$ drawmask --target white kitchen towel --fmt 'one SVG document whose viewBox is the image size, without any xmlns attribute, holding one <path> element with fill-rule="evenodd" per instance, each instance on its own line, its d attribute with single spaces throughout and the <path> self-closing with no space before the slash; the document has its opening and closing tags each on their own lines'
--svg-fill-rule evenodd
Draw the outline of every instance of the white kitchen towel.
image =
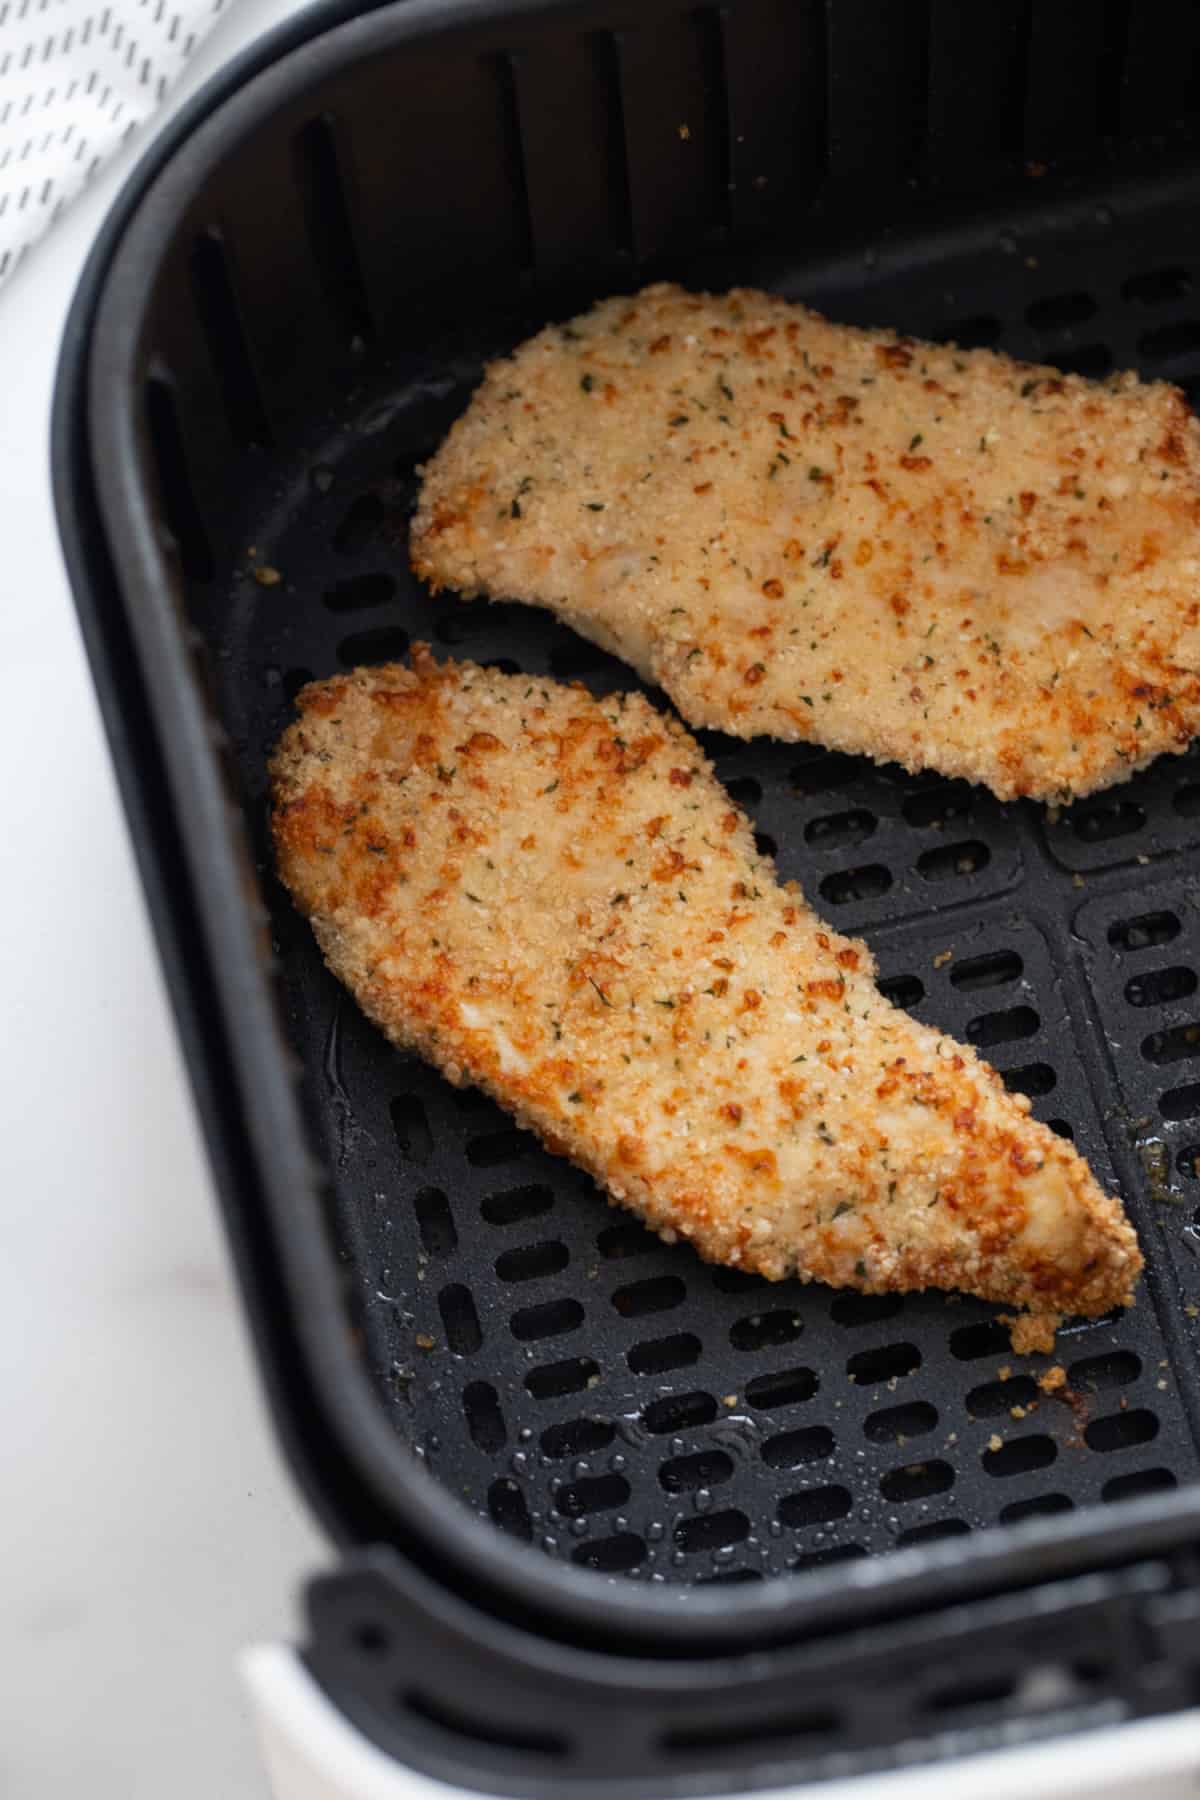
<svg viewBox="0 0 1200 1800">
<path fill-rule="evenodd" d="M 47 0 L 0 0 L 0 286 L 12 273 L 22 257 L 126 137 L 160 107 L 193 51 L 231 0 Z"/>
</svg>

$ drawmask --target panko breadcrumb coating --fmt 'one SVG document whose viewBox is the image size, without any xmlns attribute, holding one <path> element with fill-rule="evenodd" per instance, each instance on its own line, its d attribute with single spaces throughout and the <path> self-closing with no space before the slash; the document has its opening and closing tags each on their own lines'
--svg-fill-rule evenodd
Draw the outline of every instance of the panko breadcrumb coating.
<svg viewBox="0 0 1200 1800">
<path fill-rule="evenodd" d="M 1003 799 L 1027 795 L 1061 802 L 1124 779 L 1162 752 L 1183 750 L 1200 723 L 1200 428 L 1178 388 L 1122 374 L 1100 384 L 983 350 L 966 351 L 833 324 L 802 307 L 747 289 L 712 297 L 665 284 L 603 303 L 566 325 L 549 327 L 489 369 L 469 406 L 427 468 L 411 540 L 414 567 L 437 588 L 539 603 L 660 685 L 692 726 L 807 741 L 982 782 Z"/>
<path fill-rule="evenodd" d="M 668 1240 L 686 1237 L 703 1257 L 779 1278 L 792 1274 L 870 1293 L 943 1286 L 1029 1310 L 1022 1318 L 1101 1313 L 1131 1300 L 1141 1261 L 1133 1229 L 1074 1149 L 1037 1121 L 974 1051 L 913 1020 L 879 995 L 869 950 L 823 925 L 793 884 L 783 887 L 688 731 L 635 693 L 596 700 L 578 686 L 431 659 L 418 648 L 412 665 L 361 670 L 307 686 L 273 758 L 273 825 L 280 870 L 334 971 L 393 1042 L 418 1049 L 454 1083 L 476 1083 Z"/>
</svg>

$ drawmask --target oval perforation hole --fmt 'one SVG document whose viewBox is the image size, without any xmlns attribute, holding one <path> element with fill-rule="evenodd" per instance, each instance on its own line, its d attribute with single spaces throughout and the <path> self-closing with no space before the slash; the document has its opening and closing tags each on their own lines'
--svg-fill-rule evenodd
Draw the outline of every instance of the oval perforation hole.
<svg viewBox="0 0 1200 1800">
<path fill-rule="evenodd" d="M 877 828 L 877 817 L 867 809 L 859 808 L 811 819 L 804 828 L 805 841 L 810 845 L 824 849 L 837 850 L 854 847 L 869 838 Z"/>
<path fill-rule="evenodd" d="M 1150 1442 L 1159 1434 L 1159 1421 L 1155 1413 L 1143 1408 L 1131 1408 L 1089 1421 L 1084 1431 L 1084 1439 L 1089 1448 L 1105 1454 Z"/>
<path fill-rule="evenodd" d="M 991 348 L 1000 342 L 1003 330 L 1001 320 L 992 315 L 976 314 L 951 322 L 938 329 L 934 334 L 937 340 L 964 349 Z"/>
<path fill-rule="evenodd" d="M 883 864 L 873 864 L 829 874 L 820 883 L 821 896 L 831 905 L 838 906 L 880 897 L 892 887 L 892 874 Z"/>
<path fill-rule="evenodd" d="M 1006 1087 L 1010 1092 L 1022 1093 L 1031 1099 L 1041 1097 L 1052 1091 L 1057 1084 L 1057 1074 L 1048 1063 L 1037 1062 L 1014 1069 L 999 1071 Z"/>
<path fill-rule="evenodd" d="M 532 1523 L 524 1494 L 517 1482 L 510 1478 L 500 1478 L 489 1486 L 487 1500 L 489 1515 L 500 1530 L 507 1535 L 527 1542 L 532 1540 Z"/>
<path fill-rule="evenodd" d="M 428 1161 L 433 1151 L 433 1139 L 423 1104 L 416 1095 L 407 1094 L 393 1097 L 389 1109 L 396 1140 L 401 1156 L 407 1161 L 420 1165 Z"/>
<path fill-rule="evenodd" d="M 1026 321 L 1035 330 L 1041 332 L 1055 331 L 1086 321 L 1095 315 L 1097 308 L 1095 299 L 1087 292 L 1078 291 L 1049 296 L 1032 303 L 1026 308 Z"/>
<path fill-rule="evenodd" d="M 1200 1145 L 1188 1144 L 1180 1147 L 1176 1156 L 1176 1166 L 1178 1173 L 1188 1179 L 1195 1179 L 1200 1171 Z"/>
<path fill-rule="evenodd" d="M 395 596 L 398 587 L 393 576 L 382 572 L 362 574 L 345 579 L 324 590 L 322 597 L 324 605 L 333 612 L 340 613 L 370 609 L 389 603 Z"/>
<path fill-rule="evenodd" d="M 765 859 L 774 860 L 778 853 L 778 845 L 776 839 L 768 833 L 757 830 L 754 834 L 755 846 L 758 854 Z"/>
<path fill-rule="evenodd" d="M 649 1403 L 644 1407 L 642 1417 L 645 1428 L 655 1435 L 679 1433 L 712 1422 L 718 1414 L 717 1402 L 712 1395 L 701 1390 L 679 1395 L 670 1395 Z"/>
<path fill-rule="evenodd" d="M 773 1285 L 764 1276 L 737 1269 L 725 1267 L 716 1267 L 711 1272 L 713 1285 L 722 1293 L 739 1294 L 757 1291 L 766 1291 Z"/>
<path fill-rule="evenodd" d="M 680 1521 L 673 1529 L 673 1539 L 677 1547 L 686 1554 L 722 1549 L 743 1541 L 749 1535 L 750 1522 L 746 1514 L 737 1509 L 727 1509 Z"/>
<path fill-rule="evenodd" d="M 614 1422 L 598 1417 L 584 1416 L 567 1420 L 548 1427 L 540 1435 L 540 1448 L 546 1456 L 555 1459 L 593 1454 L 610 1446 L 617 1435 Z"/>
<path fill-rule="evenodd" d="M 999 1044 L 1016 1041 L 1035 1035 L 1040 1028 L 1040 1016 L 1031 1006 L 1019 1006 L 977 1016 L 969 1022 L 966 1032 L 967 1041 L 978 1049 L 985 1050 Z"/>
<path fill-rule="evenodd" d="M 526 1375 L 524 1385 L 535 1399 L 557 1398 L 592 1387 L 598 1382 L 600 1373 L 599 1365 L 590 1357 L 576 1357 L 533 1369 Z"/>
<path fill-rule="evenodd" d="M 1187 268 L 1174 266 L 1140 273 L 1126 279 L 1121 288 L 1121 295 L 1124 300 L 1140 304 L 1153 305 L 1163 304 L 1186 297 L 1192 291 L 1192 280 Z"/>
<path fill-rule="evenodd" d="M 809 1401 L 819 1389 L 819 1378 L 813 1369 L 802 1367 L 768 1373 L 755 1377 L 745 1387 L 745 1401 L 757 1410 L 772 1410 Z"/>
<path fill-rule="evenodd" d="M 633 1346 L 627 1353 L 626 1360 L 631 1373 L 638 1376 L 661 1374 L 677 1368 L 692 1366 L 699 1360 L 702 1350 L 701 1340 L 692 1333 L 676 1333 L 658 1339 L 648 1340 Z"/>
<path fill-rule="evenodd" d="M 471 1293 L 464 1285 L 456 1283 L 443 1288 L 438 1297 L 438 1304 L 448 1346 L 454 1355 L 473 1355 L 482 1345 L 482 1330 Z"/>
<path fill-rule="evenodd" d="M 899 1533 L 896 1540 L 898 1547 L 904 1547 L 969 1535 L 972 1528 L 964 1521 L 959 1519 L 948 1519 L 941 1521 L 935 1521 L 910 1527 Z"/>
<path fill-rule="evenodd" d="M 629 1284 L 615 1290 L 611 1297 L 612 1305 L 622 1317 L 633 1318 L 672 1309 L 682 1303 L 686 1296 L 686 1285 L 678 1276 L 660 1276 Z"/>
<path fill-rule="evenodd" d="M 619 1474 L 614 1472 L 588 1478 L 582 1478 L 558 1490 L 554 1500 L 555 1509 L 564 1516 L 574 1518 L 613 1509 L 624 1504 L 629 1499 L 631 1491 L 629 1482 Z"/>
<path fill-rule="evenodd" d="M 752 1582 L 761 1582 L 764 1578 L 761 1570 L 747 1569 L 720 1571 L 709 1574 L 698 1574 L 695 1578 L 696 1586 L 727 1585 L 737 1585 Z"/>
<path fill-rule="evenodd" d="M 1013 1502 L 1005 1506 L 999 1514 L 1000 1523 L 1005 1524 L 1018 1523 L 1027 1519 L 1051 1516 L 1074 1511 L 1074 1502 L 1068 1496 L 1058 1493 L 1050 1493 Z"/>
<path fill-rule="evenodd" d="M 1134 834 L 1144 828 L 1146 821 L 1145 810 L 1135 802 L 1127 799 L 1107 798 L 1090 804 L 1072 812 L 1070 822 L 1076 837 L 1084 844 L 1095 844 Z"/>
<path fill-rule="evenodd" d="M 422 1245 L 428 1256 L 439 1257 L 450 1254 L 457 1246 L 457 1234 L 447 1195 L 441 1190 L 430 1186 L 415 1193 L 413 1202 Z"/>
<path fill-rule="evenodd" d="M 1158 1104 L 1161 1115 L 1169 1121 L 1189 1119 L 1200 1115 L 1200 1083 L 1191 1083 L 1172 1089 L 1160 1096 Z"/>
<path fill-rule="evenodd" d="M 938 1459 L 908 1464 L 888 1472 L 880 1480 L 880 1491 L 884 1498 L 893 1503 L 903 1503 L 927 1498 L 950 1489 L 954 1483 L 954 1471 L 947 1462 Z"/>
<path fill-rule="evenodd" d="M 832 1431 L 822 1425 L 781 1433 L 766 1440 L 762 1447 L 762 1459 L 770 1468 L 793 1469 L 830 1458 L 834 1452 L 835 1440 Z"/>
<path fill-rule="evenodd" d="M 1003 1353 L 1011 1349 L 1010 1337 L 1004 1325 L 998 1320 L 988 1320 L 957 1328 L 951 1332 L 949 1342 L 952 1355 L 961 1360 L 977 1360 L 984 1357 Z"/>
<path fill-rule="evenodd" d="M 901 809 L 905 821 L 916 829 L 943 829 L 951 824 L 960 825 L 968 818 L 971 808 L 971 789 L 965 784 L 943 784 L 908 795 L 903 799 Z"/>
<path fill-rule="evenodd" d="M 659 1467 L 659 1481 L 666 1492 L 674 1494 L 713 1487 L 729 1479 L 735 1470 L 733 1460 L 726 1452 L 713 1448 L 707 1448 L 693 1454 L 676 1457 L 666 1461 Z"/>
<path fill-rule="evenodd" d="M 1166 944 L 1178 936 L 1181 928 L 1179 919 L 1173 912 L 1162 910 L 1118 921 L 1109 927 L 1108 940 L 1111 945 L 1130 952 Z"/>
<path fill-rule="evenodd" d="M 1176 790 L 1172 797 L 1172 806 L 1177 815 L 1186 818 L 1193 818 L 1200 814 L 1200 783 L 1193 782 L 1184 784 Z"/>
<path fill-rule="evenodd" d="M 872 1442 L 904 1442 L 911 1438 L 927 1434 L 937 1426 L 939 1416 L 935 1407 L 928 1402 L 918 1401 L 875 1411 L 866 1418 L 863 1425 L 864 1435 Z"/>
<path fill-rule="evenodd" d="M 1021 1375 L 1004 1378 L 977 1386 L 967 1394 L 965 1403 L 967 1414 L 974 1418 L 986 1418 L 1009 1414 L 1014 1406 L 1026 1407 L 1039 1400 L 1039 1391 L 1036 1380 L 1032 1376 Z"/>
<path fill-rule="evenodd" d="M 557 1240 L 545 1240 L 540 1242 L 516 1247 L 501 1254 L 496 1260 L 495 1266 L 498 1277 L 509 1284 L 542 1278 L 561 1271 L 569 1263 L 569 1253 L 566 1246 Z"/>
<path fill-rule="evenodd" d="M 1149 1470 L 1132 1471 L 1112 1478 L 1104 1484 L 1101 1492 L 1103 1501 L 1113 1503 L 1146 1495 L 1175 1489 L 1179 1485 L 1176 1476 L 1167 1468 L 1157 1468 Z"/>
<path fill-rule="evenodd" d="M 940 846 L 923 853 L 917 859 L 917 871 L 924 878 L 931 881 L 939 881 L 969 877 L 981 871 L 989 863 L 991 854 L 987 845 L 977 840 L 970 840 L 951 845 Z"/>
<path fill-rule="evenodd" d="M 797 1572 L 860 1560 L 868 1554 L 864 1546 L 857 1543 L 850 1543 L 797 1554 L 789 1559 L 788 1568 Z"/>
<path fill-rule="evenodd" d="M 597 1238 L 597 1247 L 601 1256 L 607 1260 L 619 1260 L 646 1253 L 660 1247 L 659 1240 L 644 1227 L 635 1221 L 624 1221 L 603 1230 Z"/>
<path fill-rule="evenodd" d="M 1179 964 L 1131 977 L 1125 988 L 1125 998 L 1130 1005 L 1140 1008 L 1169 1004 L 1191 996 L 1197 989 L 1197 976 L 1193 969 Z"/>
<path fill-rule="evenodd" d="M 969 992 L 1006 985 L 1018 979 L 1023 972 L 1023 960 L 1017 953 L 1010 951 L 998 951 L 965 959 L 950 966 L 949 977 L 951 984 L 960 991 Z"/>
<path fill-rule="evenodd" d="M 475 1136 L 468 1141 L 466 1148 L 467 1160 L 473 1167 L 488 1168 L 495 1167 L 518 1159 L 537 1147 L 530 1135 L 514 1127 L 506 1127 L 495 1131 Z"/>
<path fill-rule="evenodd" d="M 294 703 L 300 693 L 314 678 L 312 670 L 301 667 L 296 667 L 285 672 L 282 684 L 284 694 L 289 703 Z"/>
<path fill-rule="evenodd" d="M 880 980 L 877 985 L 882 996 L 892 1004 L 902 1009 L 909 1010 L 918 1005 L 925 997 L 925 988 L 920 979 L 913 975 L 903 974 Z"/>
<path fill-rule="evenodd" d="M 852 1509 L 853 1501 L 849 1491 L 838 1483 L 805 1490 L 782 1498 L 777 1506 L 777 1519 L 786 1527 L 801 1529 L 811 1525 L 831 1523 L 848 1516 Z"/>
<path fill-rule="evenodd" d="M 634 1534 L 626 1532 L 617 1534 L 578 1546 L 572 1553 L 572 1562 L 600 1573 L 618 1573 L 630 1571 L 645 1559 L 646 1546 L 643 1540 Z"/>
<path fill-rule="evenodd" d="M 566 1334 L 578 1328 L 584 1322 L 584 1307 L 574 1298 L 564 1297 L 556 1300 L 523 1308 L 514 1313 L 510 1320 L 510 1328 L 514 1337 L 523 1342 L 530 1342 Z"/>
<path fill-rule="evenodd" d="M 1076 1132 L 1070 1122 L 1060 1118 L 1054 1118 L 1046 1121 L 1048 1128 L 1069 1142 L 1074 1142 Z"/>
<path fill-rule="evenodd" d="M 990 1049 L 993 1044 L 1012 1044 L 1023 1037 L 1032 1037 L 1042 1026 L 1042 1020 L 1031 1006 L 1009 1006 L 1004 1012 L 982 1013 L 966 1027 L 966 1041 L 977 1049 Z"/>
<path fill-rule="evenodd" d="M 768 1348 L 781 1346 L 793 1341 L 801 1335 L 803 1324 L 799 1316 L 787 1310 L 779 1309 L 769 1312 L 751 1315 L 734 1323 L 729 1332 L 729 1341 L 734 1349 L 744 1352 L 755 1352 Z"/>
<path fill-rule="evenodd" d="M 503 1448 L 507 1440 L 507 1432 L 497 1390 L 491 1383 L 476 1380 L 463 1390 L 463 1406 L 471 1438 L 476 1447 L 488 1454 L 494 1454 Z"/>
<path fill-rule="evenodd" d="M 859 1352 L 849 1358 L 846 1365 L 849 1378 L 859 1386 L 870 1386 L 907 1376 L 921 1366 L 921 1353 L 915 1345 L 906 1342 L 886 1345 Z"/>
<path fill-rule="evenodd" d="M 488 1195 L 481 1203 L 481 1213 L 487 1224 L 505 1226 L 538 1216 L 551 1209 L 553 1202 L 553 1190 L 541 1185 L 531 1184 Z"/>
<path fill-rule="evenodd" d="M 1006 1441 L 998 1447 L 985 1449 L 981 1457 L 982 1466 L 989 1475 L 998 1478 L 1007 1478 L 1047 1467 L 1055 1461 L 1058 1449 L 1052 1438 L 1044 1434 L 1031 1434 Z"/>
<path fill-rule="evenodd" d="M 1074 349 L 1055 351 L 1054 366 L 1065 373 L 1074 373 L 1097 381 L 1110 373 L 1115 365 L 1112 350 L 1103 343 L 1094 343 Z"/>
<path fill-rule="evenodd" d="M 763 792 L 761 784 L 757 779 L 751 776 L 742 776 L 726 780 L 724 784 L 726 792 L 736 805 L 745 810 L 751 810 L 761 803 Z"/>
<path fill-rule="evenodd" d="M 1200 1023 L 1192 1022 L 1157 1032 L 1151 1033 L 1142 1040 L 1141 1053 L 1148 1062 L 1157 1065 L 1167 1065 L 1174 1062 L 1191 1059 L 1200 1054 Z"/>
<path fill-rule="evenodd" d="M 332 544 L 337 551 L 347 554 L 355 553 L 364 548 L 375 536 L 385 517 L 384 503 L 378 494 L 368 493 L 359 496 L 353 501 L 341 519 L 332 536 Z"/>
<path fill-rule="evenodd" d="M 891 1319 L 903 1310 L 903 1297 L 895 1294 L 871 1295 L 848 1291 L 835 1296 L 830 1307 L 831 1319 L 840 1326 L 851 1328 L 866 1326 Z"/>
<path fill-rule="evenodd" d="M 407 656 L 410 645 L 410 635 L 400 627 L 381 627 L 376 629 L 352 634 L 339 642 L 337 649 L 338 658 L 343 667 L 349 668 L 401 661 Z"/>
<path fill-rule="evenodd" d="M 1171 322 L 1142 333 L 1138 340 L 1138 352 L 1140 357 L 1151 364 L 1189 355 L 1200 349 L 1200 320 L 1185 319 Z"/>
</svg>

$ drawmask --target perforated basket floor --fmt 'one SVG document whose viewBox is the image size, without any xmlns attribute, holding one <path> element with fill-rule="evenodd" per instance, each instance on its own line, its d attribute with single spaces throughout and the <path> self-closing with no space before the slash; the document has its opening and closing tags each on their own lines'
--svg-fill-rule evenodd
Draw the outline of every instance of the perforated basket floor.
<svg viewBox="0 0 1200 1800">
<path fill-rule="evenodd" d="M 868 935 L 893 999 L 978 1046 L 1127 1200 L 1150 1265 L 1138 1305 L 1124 1316 L 1066 1327 L 1058 1344 L 1067 1386 L 1046 1394 L 1037 1382 L 1051 1359 L 1017 1359 L 988 1308 L 953 1296 L 870 1299 L 714 1270 L 651 1237 L 487 1102 L 390 1050 L 337 988 L 269 870 L 264 761 L 308 677 L 402 655 L 413 638 L 502 666 L 583 678 L 599 690 L 633 684 L 626 669 L 532 610 L 430 599 L 409 575 L 404 542 L 418 464 L 465 402 L 485 356 L 504 346 L 482 332 L 443 351 L 421 344 L 404 369 L 359 386 L 341 419 L 314 426 L 308 442 L 248 463 L 238 571 L 197 589 L 194 600 L 243 792 L 250 801 L 295 1045 L 305 1064 L 309 1105 L 327 1153 L 347 1284 L 382 1408 L 455 1499 L 559 1559 L 648 1581 L 749 1580 L 1174 1486 L 1197 1477 L 1196 1337 L 1200 1297 L 1200 888 L 1200 757 L 1168 758 L 1134 782 L 1056 816 L 966 787 L 815 750 L 707 739 L 721 777 L 757 823 L 763 845 L 839 927 Z M 1026 230 L 864 255 L 777 279 L 779 288 L 843 318 L 997 346 L 1096 375 L 1125 364 L 1186 381 L 1200 373 L 1200 213 L 1184 180 L 1114 208 L 1079 205 Z M 209 312 L 218 360 L 231 323 L 218 304 Z M 254 579 L 254 564 L 279 571 L 275 586 Z"/>
</svg>

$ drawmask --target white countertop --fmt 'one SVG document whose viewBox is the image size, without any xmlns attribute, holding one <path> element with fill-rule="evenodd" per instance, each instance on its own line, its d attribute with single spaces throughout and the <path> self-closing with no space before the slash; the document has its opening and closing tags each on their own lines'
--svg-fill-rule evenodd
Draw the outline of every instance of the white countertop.
<svg viewBox="0 0 1200 1800">
<path fill-rule="evenodd" d="M 291 1633 L 300 1578 L 329 1557 L 283 1466 L 263 1407 L 57 542 L 48 477 L 48 413 L 61 326 L 88 248 L 111 200 L 148 140 L 143 133 L 34 251 L 0 297 L 0 540 L 5 550 L 0 655 L 9 697 L 0 710 L 5 851 L 0 896 L 0 1396 L 5 1432 L 0 1505 L 0 1794 L 23 1800 L 263 1800 L 266 1791 L 232 1657 L 246 1643 Z M 237 0 L 189 69 L 185 93 L 259 31 L 296 9 L 285 0 Z"/>
</svg>

